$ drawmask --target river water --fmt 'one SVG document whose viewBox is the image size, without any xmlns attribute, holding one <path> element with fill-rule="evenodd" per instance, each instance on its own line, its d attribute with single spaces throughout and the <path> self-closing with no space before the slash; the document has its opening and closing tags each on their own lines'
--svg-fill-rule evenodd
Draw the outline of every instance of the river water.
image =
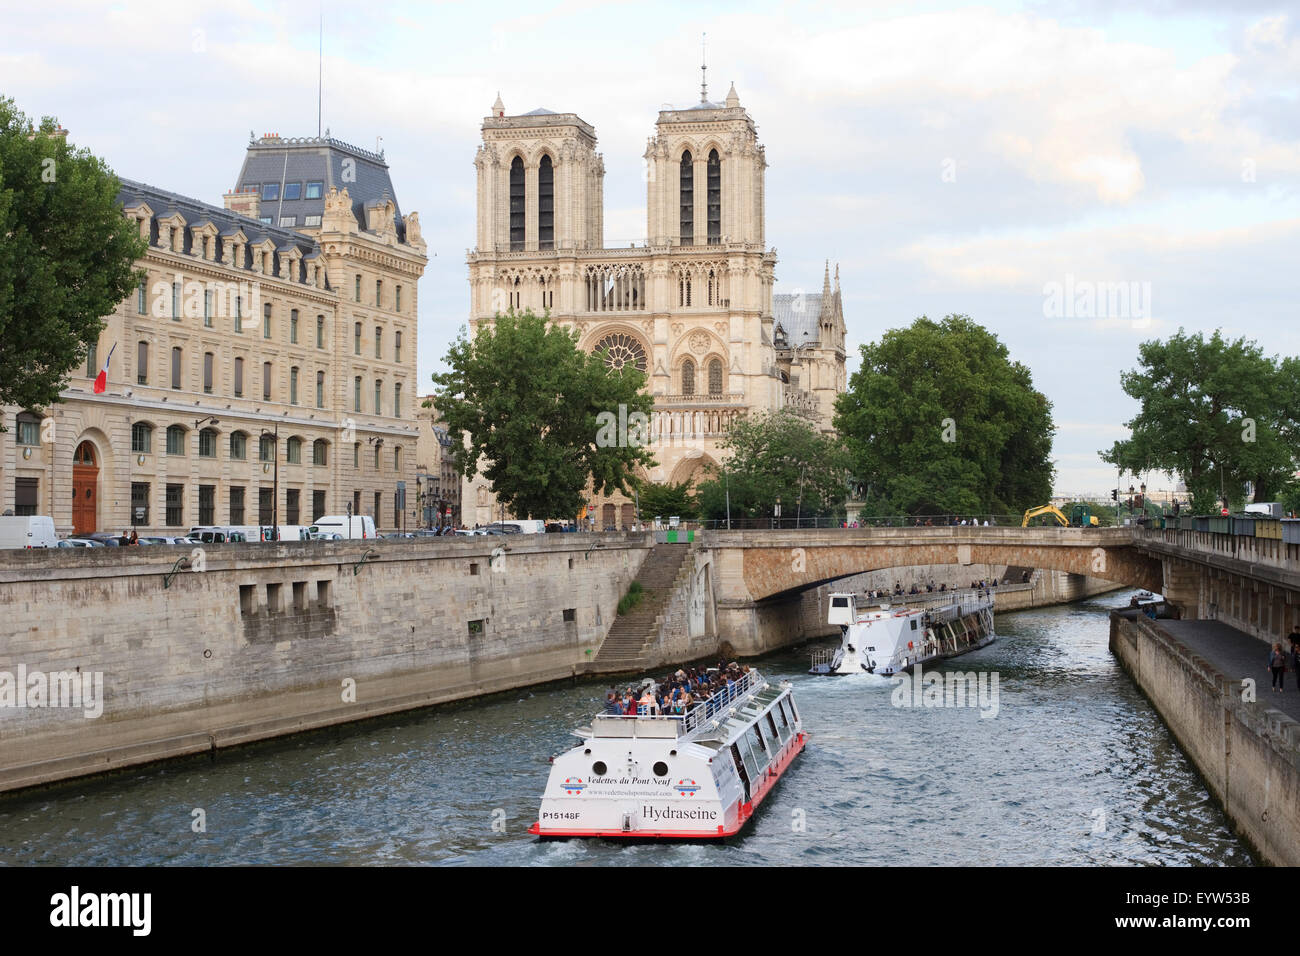
<svg viewBox="0 0 1300 956">
<path fill-rule="evenodd" d="M 791 679 L 810 742 L 744 832 L 722 845 L 625 845 L 601 841 L 539 842 L 524 832 L 535 818 L 551 754 L 577 743 L 568 733 L 599 709 L 607 685 L 596 680 L 525 690 L 224 753 L 0 799 L 0 863 L 106 865 L 182 864 L 727 865 L 1159 864 L 1248 865 L 1254 863 L 1157 715 L 1108 652 L 1106 608 L 1128 603 L 1128 591 L 1075 605 L 998 615 L 996 643 L 937 668 L 998 675 L 998 709 L 894 706 L 895 682 L 869 675 L 829 678 L 807 676 L 807 646 L 753 662 L 768 676 Z"/>
</svg>

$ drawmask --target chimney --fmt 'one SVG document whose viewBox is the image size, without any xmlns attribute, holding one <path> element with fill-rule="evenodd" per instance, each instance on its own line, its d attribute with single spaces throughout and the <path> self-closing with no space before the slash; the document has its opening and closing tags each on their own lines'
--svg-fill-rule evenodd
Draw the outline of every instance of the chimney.
<svg viewBox="0 0 1300 956">
<path fill-rule="evenodd" d="M 233 190 L 223 194 L 223 203 L 226 210 L 248 217 L 255 220 L 260 219 L 260 196 L 257 187 L 253 186 L 243 191 Z"/>
</svg>

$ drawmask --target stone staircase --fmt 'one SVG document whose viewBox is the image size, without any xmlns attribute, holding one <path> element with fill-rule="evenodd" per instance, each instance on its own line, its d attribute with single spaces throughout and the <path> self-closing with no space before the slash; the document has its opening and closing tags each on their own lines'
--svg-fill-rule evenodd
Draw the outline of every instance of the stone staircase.
<svg viewBox="0 0 1300 956">
<path fill-rule="evenodd" d="M 668 603 L 677 589 L 686 585 L 693 565 L 687 560 L 692 545 L 687 543 L 658 543 L 646 558 L 635 579 L 641 584 L 643 591 L 641 603 L 630 613 L 617 616 L 588 670 L 595 673 L 615 673 L 637 671 L 647 666 L 646 648 L 657 638 Z"/>
</svg>

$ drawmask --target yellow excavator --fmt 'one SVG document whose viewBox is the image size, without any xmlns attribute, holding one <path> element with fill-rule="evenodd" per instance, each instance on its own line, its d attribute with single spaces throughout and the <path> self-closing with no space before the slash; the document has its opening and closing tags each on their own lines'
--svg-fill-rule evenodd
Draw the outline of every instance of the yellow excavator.
<svg viewBox="0 0 1300 956">
<path fill-rule="evenodd" d="M 1050 504 L 1029 509 L 1024 513 L 1022 527 L 1027 527 L 1032 519 L 1043 515 L 1047 515 L 1056 519 L 1063 527 L 1098 527 L 1099 523 L 1097 517 L 1091 515 L 1089 509 L 1083 505 L 1075 505 L 1072 509 L 1071 518 L 1067 518 L 1058 508 Z"/>
</svg>

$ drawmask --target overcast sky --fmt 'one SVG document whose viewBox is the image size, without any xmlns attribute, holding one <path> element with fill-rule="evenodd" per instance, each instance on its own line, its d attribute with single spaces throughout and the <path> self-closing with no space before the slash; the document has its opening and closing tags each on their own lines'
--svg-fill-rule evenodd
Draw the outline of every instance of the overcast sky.
<svg viewBox="0 0 1300 956">
<path fill-rule="evenodd" d="M 611 245 L 641 240 L 646 232 L 641 157 L 659 109 L 699 100 L 700 33 L 707 33 L 711 99 L 721 99 L 732 80 L 768 151 L 767 242 L 778 251 L 778 291 L 820 290 L 824 258 L 840 264 L 852 371 L 860 344 L 924 315 L 966 314 L 995 332 L 1055 404 L 1057 492 L 1101 492 L 1115 481 L 1095 452 L 1122 436 L 1136 405 L 1119 390 L 1118 371 L 1134 365 L 1137 343 L 1187 327 L 1256 338 L 1268 352 L 1300 355 L 1300 8 L 1272 3 L 881 4 L 531 3 L 182 2 L 47 2 L 5 8 L 0 46 L 0 91 L 30 115 L 53 115 L 120 174 L 216 203 L 235 183 L 250 133 L 316 134 L 318 13 L 324 14 L 324 123 L 335 137 L 369 149 L 381 138 L 403 210 L 419 210 L 431 261 L 420 286 L 420 392 L 468 314 L 466 250 L 474 238 L 474 156 L 482 120 L 499 91 L 510 114 L 540 107 L 575 112 L 595 127 L 605 162 L 606 240 Z"/>
</svg>

